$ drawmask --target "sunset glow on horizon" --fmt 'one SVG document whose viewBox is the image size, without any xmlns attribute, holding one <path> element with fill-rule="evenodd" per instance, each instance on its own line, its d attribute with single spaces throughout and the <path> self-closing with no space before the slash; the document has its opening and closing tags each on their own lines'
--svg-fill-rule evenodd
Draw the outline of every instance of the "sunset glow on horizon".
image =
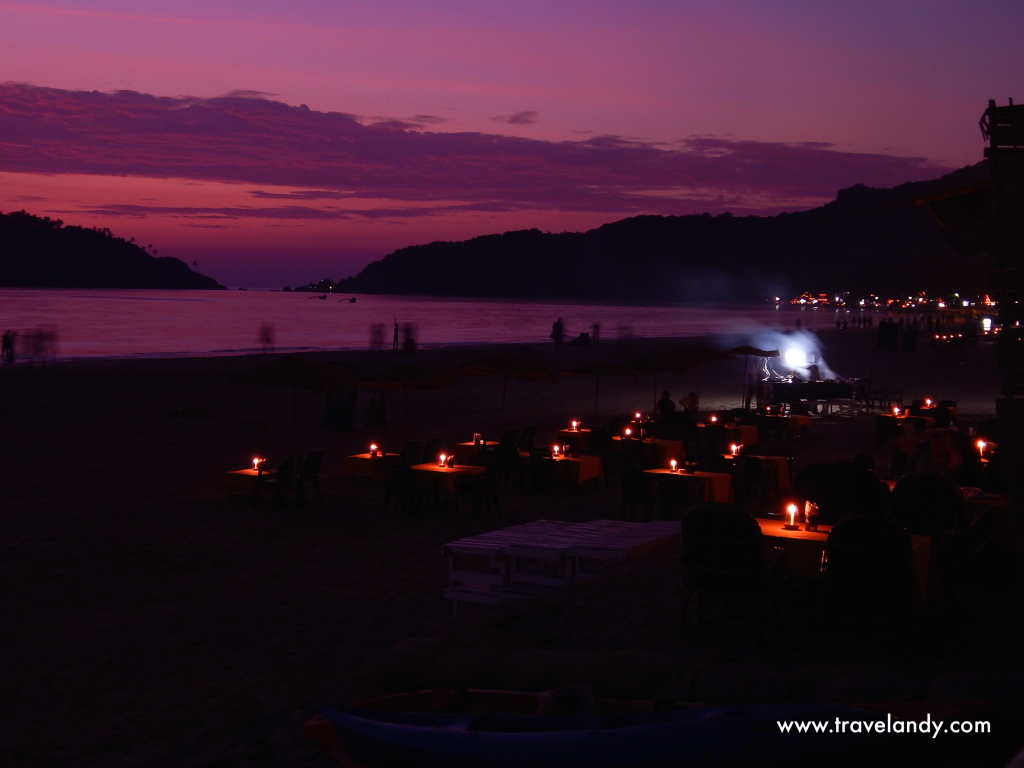
<svg viewBox="0 0 1024 768">
<path fill-rule="evenodd" d="M 1004 104 L 1024 80 L 1024 61 L 1015 38 L 1024 24 L 1024 4 L 1006 0 L 977 5 L 949 0 L 856 3 L 789 1 L 587 3 L 351 2 L 152 2 L 142 9 L 126 0 L 47 0 L 46 4 L 0 3 L 0 211 L 24 210 L 81 225 L 103 227 L 191 263 L 227 286 L 273 287 L 352 275 L 370 261 L 403 246 L 522 229 L 577 232 L 632 215 L 701 213 L 770 214 L 819 206 L 853 183 L 882 187 L 931 178 L 981 160 L 983 144 L 976 124 L 990 97 Z"/>
</svg>

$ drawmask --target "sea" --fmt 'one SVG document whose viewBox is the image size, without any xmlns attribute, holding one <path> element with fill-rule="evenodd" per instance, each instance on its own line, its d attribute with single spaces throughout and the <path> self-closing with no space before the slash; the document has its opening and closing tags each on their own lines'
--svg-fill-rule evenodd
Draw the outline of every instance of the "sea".
<svg viewBox="0 0 1024 768">
<path fill-rule="evenodd" d="M 391 347 L 396 322 L 402 342 L 410 334 L 418 348 L 487 343 L 549 343 L 553 323 L 561 317 L 567 340 L 596 332 L 601 340 L 635 337 L 691 337 L 712 334 L 748 336 L 760 329 L 834 328 L 837 310 L 783 305 L 702 305 L 628 304 L 375 295 L 340 296 L 278 291 L 200 291 L 73 289 L 0 289 L 0 332 L 16 331 L 18 355 L 56 360 L 237 355 L 261 352 L 265 338 L 280 352 L 365 349 L 378 344 Z"/>
</svg>

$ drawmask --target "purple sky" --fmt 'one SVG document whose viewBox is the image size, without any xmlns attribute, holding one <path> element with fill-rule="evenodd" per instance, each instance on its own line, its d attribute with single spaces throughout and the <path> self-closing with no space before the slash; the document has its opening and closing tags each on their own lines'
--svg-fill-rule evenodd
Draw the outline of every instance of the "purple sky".
<svg viewBox="0 0 1024 768">
<path fill-rule="evenodd" d="M 929 0 L 636 2 L 479 2 L 198 1 L 46 0 L 41 3 L 0 3 L 0 211 L 21 209 L 78 224 L 104 226 L 190 262 L 225 284 L 272 287 L 355 273 L 367 262 L 403 245 L 533 227 L 549 231 L 580 230 L 639 213 L 771 213 L 815 206 L 854 183 L 887 186 L 930 177 L 981 160 L 983 144 L 976 124 L 990 97 L 1004 104 L 1024 79 L 1018 34 L 1024 27 L 1024 1 L 990 0 L 984 3 Z"/>
</svg>

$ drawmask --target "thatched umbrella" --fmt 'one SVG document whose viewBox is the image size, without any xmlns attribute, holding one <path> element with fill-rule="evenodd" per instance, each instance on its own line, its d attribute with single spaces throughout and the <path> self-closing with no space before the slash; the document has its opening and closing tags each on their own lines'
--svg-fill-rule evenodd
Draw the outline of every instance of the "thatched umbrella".
<svg viewBox="0 0 1024 768">
<path fill-rule="evenodd" d="M 561 371 L 559 375 L 584 376 L 593 376 L 595 380 L 595 406 L 594 413 L 596 418 L 598 413 L 599 391 L 599 384 L 602 376 L 637 377 L 635 372 L 621 366 L 602 362 L 592 362 L 570 370 Z"/>
<path fill-rule="evenodd" d="M 490 376 L 502 376 L 503 380 L 499 432 L 499 438 L 504 431 L 504 418 L 508 376 L 528 380 L 546 380 L 554 383 L 556 379 L 554 373 L 546 367 L 511 354 L 505 354 L 465 362 L 456 366 L 455 369 L 461 377 Z"/>
<path fill-rule="evenodd" d="M 742 402 L 745 408 L 748 405 L 747 394 L 748 381 L 747 370 L 748 358 L 751 356 L 768 358 L 771 357 L 778 357 L 781 352 L 777 349 L 768 351 L 759 349 L 749 345 L 741 345 L 728 350 L 728 354 L 744 355 L 744 372 Z"/>
<path fill-rule="evenodd" d="M 641 373 L 648 376 L 655 376 L 659 373 L 666 372 L 682 375 L 709 362 L 733 359 L 731 354 L 704 345 L 690 345 L 668 350 L 654 350 L 634 359 L 620 363 L 621 367 Z M 658 400 L 657 381 L 655 377 L 654 400 Z M 698 381 L 698 400 L 699 398 L 699 379 Z"/>
<path fill-rule="evenodd" d="M 408 444 L 408 426 L 409 422 L 408 395 L 409 390 L 433 390 L 443 388 L 452 382 L 458 376 L 453 370 L 425 368 L 411 365 L 400 365 L 360 380 L 360 386 L 374 389 L 404 392 L 403 444 Z"/>
<path fill-rule="evenodd" d="M 247 382 L 268 386 L 286 386 L 291 388 L 292 439 L 292 455 L 297 455 L 296 388 L 322 395 L 331 390 L 343 388 L 354 389 L 359 386 L 359 380 L 340 367 L 316 363 L 296 355 L 289 355 L 278 358 L 267 364 L 236 372 L 231 377 L 231 381 L 243 383 Z"/>
</svg>

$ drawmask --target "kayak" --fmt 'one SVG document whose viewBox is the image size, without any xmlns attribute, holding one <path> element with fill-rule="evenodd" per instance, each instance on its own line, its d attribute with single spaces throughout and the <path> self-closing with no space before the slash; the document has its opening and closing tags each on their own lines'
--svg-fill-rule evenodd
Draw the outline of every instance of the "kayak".
<svg viewBox="0 0 1024 768">
<path fill-rule="evenodd" d="M 666 702 L 595 700 L 577 692 L 532 693 L 455 689 L 412 692 L 368 700 L 340 708 L 323 705 L 320 714 L 306 722 L 301 730 L 343 768 L 394 768 L 405 765 L 444 768 L 699 768 L 714 766 L 784 765 L 795 766 L 854 762 L 869 749 L 873 755 L 885 739 L 878 733 L 783 733 L 778 722 L 797 721 L 877 721 L 901 707 L 913 707 L 922 715 L 927 704 L 897 705 L 788 704 L 720 706 L 674 704 Z"/>
</svg>

